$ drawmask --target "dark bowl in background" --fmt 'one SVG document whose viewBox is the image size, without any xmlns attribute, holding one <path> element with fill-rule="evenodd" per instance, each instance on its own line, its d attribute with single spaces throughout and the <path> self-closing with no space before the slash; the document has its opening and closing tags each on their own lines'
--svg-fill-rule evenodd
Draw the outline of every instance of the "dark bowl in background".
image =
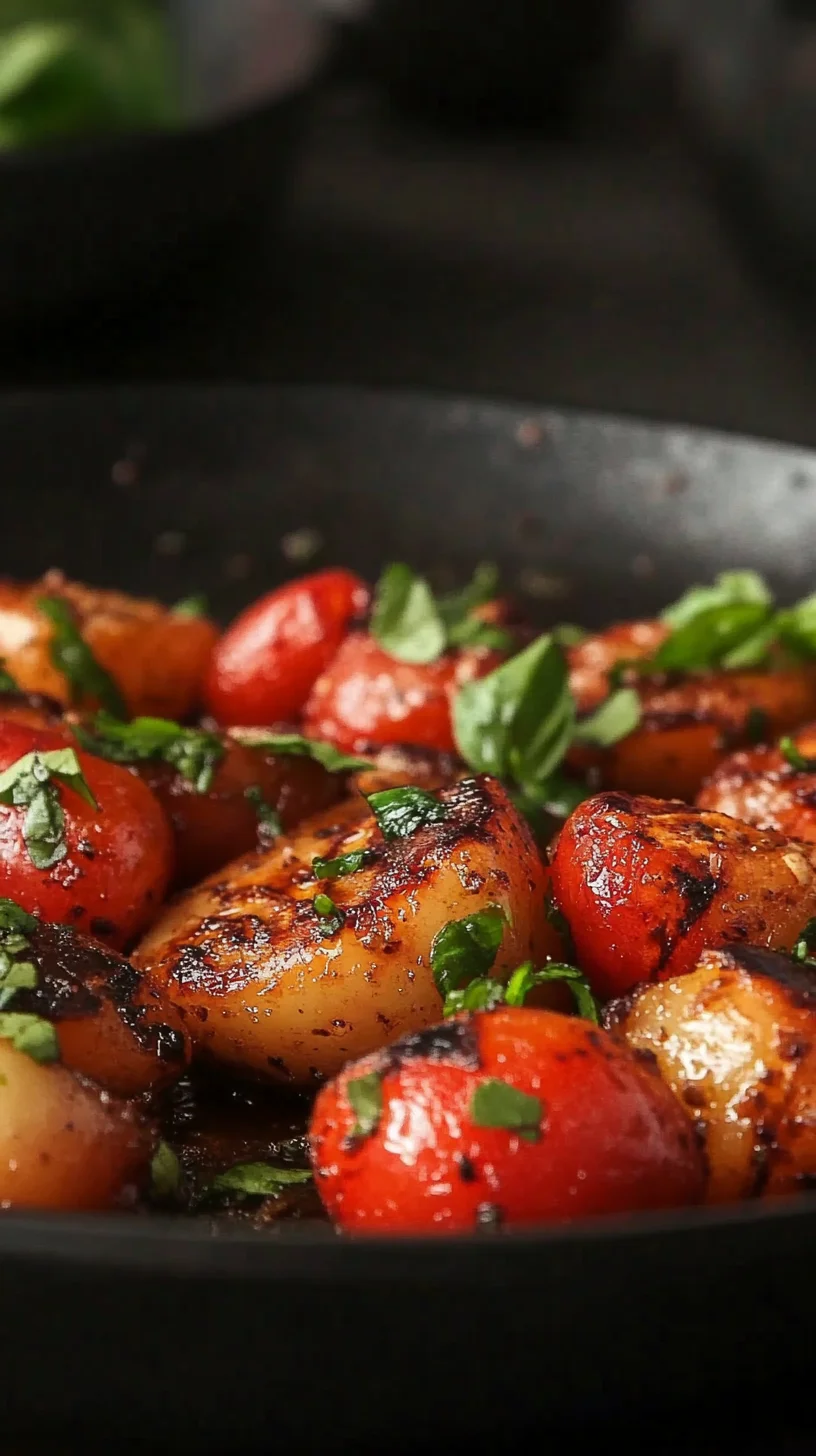
<svg viewBox="0 0 816 1456">
<path fill-rule="evenodd" d="M 176 130 L 89 139 L 0 153 L 0 324 L 16 329 L 65 322 L 82 312 L 86 327 L 93 327 L 94 316 L 132 306 L 170 274 L 203 266 L 226 250 L 247 224 L 260 228 L 277 217 L 295 156 L 302 114 L 326 53 L 326 21 L 317 7 L 288 0 L 180 0 L 177 13 L 190 120 Z M 226 14 L 231 17 L 231 48 L 218 43 Z"/>
</svg>

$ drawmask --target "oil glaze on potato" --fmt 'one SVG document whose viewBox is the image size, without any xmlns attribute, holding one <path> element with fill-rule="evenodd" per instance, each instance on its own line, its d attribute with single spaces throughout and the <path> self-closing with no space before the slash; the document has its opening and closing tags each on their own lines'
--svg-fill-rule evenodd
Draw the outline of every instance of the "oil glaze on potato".
<svg viewBox="0 0 816 1456">
<path fill-rule="evenodd" d="M 0 656 L 10 674 L 24 691 L 47 695 L 66 705 L 72 694 L 63 674 L 51 663 L 50 646 L 53 627 L 37 605 L 38 599 L 54 595 L 65 600 L 74 612 L 77 627 L 96 658 L 118 685 L 131 716 L 141 714 L 184 720 L 195 706 L 218 632 L 206 619 L 176 614 L 154 601 L 133 598 L 117 591 L 103 590 L 68 581 L 61 572 L 51 571 L 32 585 L 0 580 Z"/>
<path fill-rule="evenodd" d="M 599 996 L 617 995 L 642 982 L 667 979 L 692 970 L 703 948 L 736 942 L 790 951 L 808 920 L 816 914 L 816 851 L 771 832 L 760 831 L 723 815 L 674 803 L 608 791 L 583 802 L 565 823 L 559 835 L 551 867 L 554 897 L 571 928 L 577 959 Z"/>
<path fill-rule="evenodd" d="M 696 1120 L 703 1134 L 709 1170 L 708 1199 L 713 1202 L 793 1192 L 816 1180 L 816 973 L 777 954 L 742 946 L 704 952 L 692 973 L 656 986 L 644 986 L 607 1008 L 605 1023 L 634 1049 L 654 1055 L 661 1074 Z"/>
<path fill-rule="evenodd" d="M 305 1083 L 334 1073 L 349 1059 L 438 1021 L 442 1004 L 430 970 L 429 954 L 434 935 L 445 923 L 497 903 L 510 915 L 495 969 L 510 970 L 527 958 L 540 959 L 549 933 L 543 913 L 544 870 L 528 831 L 497 780 L 481 776 L 440 791 L 447 818 L 401 839 L 385 841 L 368 806 L 358 798 L 343 804 L 269 852 L 242 860 L 171 904 L 138 948 L 135 961 L 185 1014 L 194 1041 L 213 1058 L 267 1077 Z M 310 870 L 314 856 L 333 857 L 356 850 L 370 850 L 372 861 L 356 873 L 316 883 Z M 328 890 L 345 918 L 340 930 L 328 936 L 313 906 L 315 893 Z"/>
<path fill-rule="evenodd" d="M 816 772 L 794 768 L 777 746 L 764 745 L 733 754 L 724 760 L 704 785 L 697 798 L 698 806 L 725 813 L 761 828 L 777 830 L 792 838 L 816 842 Z M 811 724 L 792 735 L 797 750 L 805 759 L 816 760 L 816 725 Z"/>
<path fill-rule="evenodd" d="M 148 1180 L 150 1160 L 156 1143 L 155 1131 L 131 1103 L 122 1102 L 55 1063 L 41 1064 L 0 1038 L 0 1207 L 72 1210 L 104 1210 L 133 1202 Z"/>
</svg>

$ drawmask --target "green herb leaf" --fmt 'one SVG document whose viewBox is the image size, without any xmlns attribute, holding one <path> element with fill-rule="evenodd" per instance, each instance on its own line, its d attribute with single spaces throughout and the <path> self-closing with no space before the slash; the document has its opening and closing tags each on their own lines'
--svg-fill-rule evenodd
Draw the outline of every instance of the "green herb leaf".
<svg viewBox="0 0 816 1456">
<path fill-rule="evenodd" d="M 127 764 L 159 760 L 173 767 L 201 794 L 209 792 L 218 766 L 225 756 L 225 745 L 219 736 L 198 729 L 186 728 L 170 720 L 150 717 L 138 717 L 129 722 L 125 722 L 102 710 L 95 716 L 92 728 L 75 724 L 72 730 L 81 746 L 87 751 L 113 762 Z"/>
<path fill-rule="evenodd" d="M 642 714 L 639 694 L 632 688 L 620 688 L 609 696 L 595 711 L 578 722 L 574 734 L 574 742 L 605 748 L 617 743 L 638 728 Z"/>
<path fill-rule="evenodd" d="M 190 618 L 199 618 L 204 617 L 208 614 L 209 608 L 208 598 L 203 594 L 199 593 L 190 596 L 179 601 L 172 607 L 172 611 L 175 615 Z"/>
<path fill-rule="evenodd" d="M 574 954 L 574 946 L 571 929 L 566 917 L 556 903 L 552 889 L 549 889 L 545 896 L 545 916 L 548 922 L 561 938 L 569 954 Z"/>
<path fill-rule="evenodd" d="M 445 628 L 429 584 L 403 563 L 394 563 L 384 570 L 376 587 L 370 626 L 372 636 L 389 655 L 401 661 L 414 664 L 429 664 L 444 653 L 446 642 Z"/>
<path fill-rule="evenodd" d="M 569 690 L 566 664 L 561 650 L 550 635 L 545 635 L 487 676 L 462 687 L 455 700 L 453 714 L 455 740 L 462 757 L 474 770 L 512 779 L 521 785 L 542 783 L 560 763 L 573 736 L 576 709 Z"/>
<path fill-rule="evenodd" d="M 332 859 L 327 859 L 317 856 L 312 861 L 312 871 L 316 879 L 335 879 L 357 872 L 373 859 L 372 851 L 366 849 L 351 852 Z"/>
<path fill-rule="evenodd" d="M 350 1107 L 355 1116 L 355 1122 L 350 1135 L 355 1138 L 364 1138 L 370 1136 L 378 1127 L 383 1108 L 381 1079 L 377 1073 L 370 1073 L 359 1078 L 353 1079 L 347 1083 L 346 1093 Z"/>
<path fill-rule="evenodd" d="M 568 984 L 573 996 L 579 1016 L 599 1025 L 600 1019 L 599 1004 L 591 990 L 589 983 L 584 973 L 574 966 L 564 963 L 551 963 L 537 971 L 530 962 L 516 969 L 508 981 L 505 992 L 506 1003 L 511 1006 L 520 1006 L 524 1004 L 527 996 L 534 987 L 560 980 Z"/>
<path fill-rule="evenodd" d="M 332 744 L 307 738 L 297 734 L 276 734 L 262 728 L 237 727 L 229 729 L 229 736 L 248 746 L 269 751 L 274 754 L 307 757 L 312 758 L 330 773 L 348 773 L 370 769 L 373 765 L 371 760 L 343 753 Z"/>
<path fill-rule="evenodd" d="M 388 840 L 406 837 L 427 826 L 443 822 L 447 816 L 447 808 L 436 796 L 416 786 L 404 786 L 371 794 L 366 797 L 383 835 Z"/>
<path fill-rule="evenodd" d="M 715 609 L 747 604 L 768 607 L 773 605 L 772 594 L 760 574 L 750 570 L 726 571 L 718 575 L 712 585 L 696 585 L 687 590 L 679 600 L 665 608 L 659 618 L 674 629 L 684 627 L 696 618 Z"/>
<path fill-rule="evenodd" d="M 35 989 L 38 983 L 38 970 L 32 961 L 17 961 L 4 949 L 0 949 L 0 1011 L 6 1008 L 20 989 Z"/>
<path fill-rule="evenodd" d="M 89 698 L 96 700 L 111 714 L 123 718 L 126 712 L 124 701 L 114 680 L 98 662 L 79 632 L 71 607 L 62 598 L 46 597 L 38 600 L 37 607 L 51 622 L 54 629 L 49 648 L 52 664 L 62 673 L 70 687 L 72 702 L 78 705 Z"/>
<path fill-rule="evenodd" d="M 313 1174 L 308 1169 L 276 1166 L 264 1162 L 241 1163 L 218 1175 L 211 1184 L 211 1190 L 216 1193 L 237 1195 L 241 1198 L 252 1197 L 272 1198 L 279 1197 L 286 1188 L 305 1184 L 311 1180 Z"/>
<path fill-rule="evenodd" d="M 444 1000 L 454 990 L 473 980 L 486 975 L 495 962 L 507 921 L 504 911 L 499 906 L 491 906 L 458 920 L 447 922 L 436 934 L 431 946 L 430 961 L 436 986 Z"/>
<path fill-rule="evenodd" d="M 792 737 L 786 736 L 780 739 L 778 746 L 780 751 L 790 765 L 797 771 L 811 773 L 816 772 L 816 759 L 806 757 L 798 749 Z"/>
<path fill-rule="evenodd" d="M 282 834 L 282 826 L 279 814 L 264 798 L 260 786 L 250 786 L 245 791 L 245 797 L 254 805 L 262 833 L 262 837 L 265 844 L 270 843 Z"/>
<path fill-rule="evenodd" d="M 540 1135 L 543 1107 L 539 1098 L 524 1093 L 499 1078 L 491 1078 L 480 1084 L 476 1089 L 471 1100 L 470 1111 L 471 1119 L 476 1126 L 507 1129 L 530 1141 L 536 1141 Z"/>
<path fill-rule="evenodd" d="M 446 1018 L 463 1012 L 491 1010 L 505 1002 L 505 987 L 501 982 L 491 976 L 473 980 L 467 985 L 461 988 L 452 990 L 447 994 L 444 1003 L 443 1014 Z"/>
<path fill-rule="evenodd" d="M 37 918 L 27 912 L 13 900 L 6 898 L 0 898 L 0 933 L 5 941 L 9 932 L 25 937 L 36 930 L 39 923 Z"/>
<path fill-rule="evenodd" d="M 180 1163 L 176 1154 L 167 1142 L 161 1140 L 151 1161 L 151 1193 L 156 1200 L 163 1202 L 177 1201 L 181 1190 L 182 1176 Z"/>
<path fill-rule="evenodd" d="M 338 933 L 344 924 L 344 915 L 338 908 L 332 898 L 324 893 L 320 893 L 315 896 L 313 903 L 316 913 L 321 922 L 322 933 L 324 938 L 329 938 Z"/>
<path fill-rule="evenodd" d="M 802 962 L 810 961 L 810 952 L 816 950 L 816 916 L 807 922 L 792 950 L 792 955 L 795 960 Z"/>
<path fill-rule="evenodd" d="M 719 666 L 725 669 L 760 665 L 764 661 L 774 634 L 770 607 L 757 603 L 737 603 L 711 608 L 698 614 L 676 629 L 657 651 L 649 664 L 654 671 L 705 671 Z"/>
<path fill-rule="evenodd" d="M 6 1012 L 0 1012 L 0 1037 L 10 1041 L 16 1050 L 23 1052 L 39 1063 L 49 1063 L 59 1059 L 60 1052 L 56 1028 L 51 1023 L 36 1015 Z"/>
<path fill-rule="evenodd" d="M 20 691 L 19 685 L 5 667 L 4 659 L 0 659 L 0 694 L 9 695 L 18 695 Z"/>
<path fill-rule="evenodd" d="M 568 623 L 562 623 L 553 628 L 551 634 L 556 643 L 563 648 L 568 648 L 578 646 L 588 639 L 588 631 L 576 625 Z"/>
<path fill-rule="evenodd" d="M 65 818 L 55 784 L 68 786 L 96 809 L 98 805 L 85 779 L 74 749 L 69 748 L 41 753 L 33 752 L 22 757 L 0 775 L 0 803 L 26 808 L 22 831 L 31 862 L 39 869 L 48 869 L 65 857 L 67 850 L 64 839 Z"/>
</svg>

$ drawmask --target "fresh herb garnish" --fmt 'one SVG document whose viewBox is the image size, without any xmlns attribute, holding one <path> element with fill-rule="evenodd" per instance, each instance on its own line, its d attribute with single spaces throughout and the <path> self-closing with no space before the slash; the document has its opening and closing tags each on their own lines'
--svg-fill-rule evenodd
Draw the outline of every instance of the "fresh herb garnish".
<svg viewBox="0 0 816 1456">
<path fill-rule="evenodd" d="M 181 1166 L 177 1155 L 167 1142 L 161 1140 L 151 1162 L 151 1193 L 154 1199 L 160 1202 L 175 1202 L 180 1195 L 182 1180 Z"/>
<path fill-rule="evenodd" d="M 287 1187 L 306 1184 L 312 1177 L 311 1171 L 303 1168 L 275 1166 L 264 1162 L 240 1163 L 215 1177 L 208 1191 L 218 1194 L 230 1194 L 242 1199 L 249 1197 L 278 1198 Z"/>
<path fill-rule="evenodd" d="M 317 856 L 312 861 L 312 873 L 316 879 L 335 879 L 357 872 L 373 859 L 372 851 L 368 849 L 363 849 L 349 852 L 341 856 L 331 859 L 327 859 Z"/>
<path fill-rule="evenodd" d="M 427 664 L 437 660 L 449 647 L 489 647 L 499 651 L 507 650 L 512 644 L 512 637 L 502 628 L 479 619 L 476 610 L 496 594 L 498 575 L 494 566 L 485 563 L 478 568 L 470 584 L 459 592 L 436 598 L 427 581 L 403 563 L 393 563 L 384 570 L 376 587 L 371 619 L 371 635 L 388 654 L 398 660 L 414 664 Z"/>
<path fill-rule="evenodd" d="M 37 607 L 53 625 L 54 629 L 49 646 L 51 663 L 61 672 L 69 686 L 73 704 L 79 704 L 93 699 L 114 716 L 124 718 L 126 714 L 125 703 L 115 681 L 96 659 L 79 631 L 72 608 L 60 597 L 45 597 L 38 600 Z"/>
<path fill-rule="evenodd" d="M 323 938 L 330 938 L 340 931 L 344 923 L 344 916 L 331 897 L 324 893 L 319 893 L 314 898 L 313 905 L 320 922 Z"/>
<path fill-rule="evenodd" d="M 810 953 L 816 949 L 816 916 L 807 922 L 796 942 L 791 953 L 794 959 L 801 962 L 810 962 L 811 958 Z"/>
<path fill-rule="evenodd" d="M 260 837 L 265 847 L 282 834 L 282 826 L 279 814 L 265 799 L 259 786 L 254 785 L 247 788 L 244 795 L 254 806 L 258 820 Z"/>
<path fill-rule="evenodd" d="M 36 1061 L 42 1063 L 49 1063 L 59 1059 L 60 1051 L 56 1028 L 52 1023 L 36 1015 L 10 1012 L 0 1012 L 0 1037 L 10 1041 L 15 1049 L 26 1054 Z"/>
<path fill-rule="evenodd" d="M 571 929 L 566 917 L 556 903 L 553 891 L 551 887 L 546 892 L 544 901 L 545 917 L 548 923 L 561 938 L 563 943 L 569 954 L 574 954 L 574 946 Z"/>
<path fill-rule="evenodd" d="M 470 982 L 467 986 L 449 991 L 445 997 L 444 1016 L 448 1017 L 466 1011 L 491 1009 L 503 1004 L 516 1007 L 524 1005 L 529 994 L 536 986 L 561 981 L 567 984 L 573 995 L 578 1015 L 596 1024 L 600 1021 L 599 1005 L 584 974 L 574 966 L 563 963 L 551 963 L 538 970 L 530 963 L 526 963 L 516 969 L 505 985 L 491 977 L 481 977 Z"/>
<path fill-rule="evenodd" d="M 576 722 L 572 742 L 604 748 L 611 746 L 626 737 L 638 727 L 641 717 L 641 704 L 636 690 L 632 688 L 622 688 L 612 693 L 593 713 Z"/>
<path fill-rule="evenodd" d="M 165 762 L 175 769 L 202 795 L 210 790 L 216 770 L 225 755 L 225 745 L 218 736 L 198 729 L 186 728 L 170 720 L 150 717 L 138 717 L 126 723 L 102 710 L 95 715 L 92 727 L 76 724 L 72 730 L 81 746 L 87 751 L 113 762 L 127 764 L 158 760 Z"/>
<path fill-rule="evenodd" d="M 171 609 L 175 615 L 190 618 L 201 618 L 207 615 L 209 608 L 208 598 L 202 593 L 192 595 L 177 602 Z"/>
<path fill-rule="evenodd" d="M 66 857 L 67 849 L 64 838 L 65 818 L 56 785 L 68 786 L 94 808 L 99 807 L 85 779 L 74 749 L 67 748 L 39 753 L 35 752 L 25 755 L 0 774 L 0 803 L 26 809 L 22 833 L 31 860 L 37 869 L 48 869 Z"/>
<path fill-rule="evenodd" d="M 4 1010 L 19 989 L 34 989 L 39 981 L 36 965 L 30 960 L 17 960 L 18 956 L 29 949 L 29 935 L 37 928 L 38 921 L 15 902 L 9 899 L 0 899 L 0 1010 Z"/>
<path fill-rule="evenodd" d="M 0 694 L 12 695 L 16 695 L 20 693 L 20 689 L 18 684 L 11 674 L 6 669 L 4 660 L 0 658 Z"/>
<path fill-rule="evenodd" d="M 538 1140 L 543 1116 L 543 1106 L 539 1098 L 526 1094 L 499 1078 L 491 1078 L 480 1084 L 476 1089 L 471 1100 L 470 1115 L 475 1126 L 491 1128 L 505 1128 L 532 1142 Z"/>
<path fill-rule="evenodd" d="M 404 786 L 371 794 L 367 798 L 383 836 L 389 840 L 406 837 L 427 826 L 443 822 L 447 816 L 447 808 L 435 795 L 415 786 Z"/>
<path fill-rule="evenodd" d="M 796 771 L 811 773 L 816 772 L 816 759 L 807 757 L 800 752 L 793 738 L 789 736 L 784 736 L 779 741 L 778 748 L 786 760 Z"/>
<path fill-rule="evenodd" d="M 491 906 L 460 919 L 447 922 L 436 934 L 431 946 L 430 961 L 436 986 L 444 1000 L 452 991 L 475 979 L 485 976 L 495 962 L 507 921 L 505 913 L 499 906 Z"/>
<path fill-rule="evenodd" d="M 346 1088 L 347 1099 L 355 1117 L 355 1123 L 350 1132 L 353 1138 L 365 1138 L 371 1135 L 378 1127 L 383 1108 L 381 1078 L 376 1072 L 348 1081 Z"/>
<path fill-rule="evenodd" d="M 462 988 L 451 990 L 445 998 L 443 1014 L 446 1018 L 464 1012 L 491 1010 L 505 1003 L 505 988 L 502 982 L 492 977 L 489 976 L 473 980 Z"/>
<path fill-rule="evenodd" d="M 246 746 L 267 750 L 274 754 L 308 757 L 317 762 L 330 773 L 349 773 L 372 768 L 371 760 L 343 753 L 332 744 L 307 738 L 298 734 L 276 734 L 262 728 L 236 727 L 229 730 L 230 736 Z"/>
</svg>

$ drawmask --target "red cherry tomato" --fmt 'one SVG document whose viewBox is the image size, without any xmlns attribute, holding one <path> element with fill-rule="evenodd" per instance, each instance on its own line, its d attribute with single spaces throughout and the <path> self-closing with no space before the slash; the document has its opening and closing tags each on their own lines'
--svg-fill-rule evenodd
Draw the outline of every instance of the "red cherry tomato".
<svg viewBox="0 0 816 1456">
<path fill-rule="evenodd" d="M 307 576 L 278 588 L 252 604 L 231 624 L 214 649 L 205 689 L 206 704 L 213 717 L 222 725 L 261 726 L 298 718 L 314 683 L 338 650 L 350 622 L 366 611 L 370 591 L 361 579 L 347 570 L 333 569 Z"/>
<path fill-rule="evenodd" d="M 120 766 L 81 752 L 77 755 L 86 780 L 97 802 L 96 810 L 71 788 L 57 783 L 56 791 L 64 813 L 66 856 L 47 869 L 38 869 L 32 861 L 23 835 L 26 807 L 0 805 L 0 893 L 47 921 L 73 926 L 119 949 L 146 927 L 161 905 L 173 868 L 173 840 L 169 822 L 155 797 L 142 781 Z M 0 773 L 32 751 L 48 752 L 66 747 L 63 735 L 0 720 Z"/>
<path fill-rule="evenodd" d="M 347 636 L 330 666 L 316 684 L 305 709 L 305 731 L 309 736 L 329 741 L 348 751 L 361 751 L 368 745 L 409 744 L 447 753 L 455 750 L 451 719 L 452 700 L 461 686 L 492 671 L 501 661 L 499 654 L 481 648 L 447 654 L 429 665 L 413 665 L 393 659 L 367 633 L 357 632 Z"/>
<path fill-rule="evenodd" d="M 690 1204 L 701 1199 L 704 1189 L 704 1164 L 689 1116 L 656 1072 L 590 1022 L 544 1010 L 505 1008 L 463 1017 L 406 1038 L 352 1064 L 318 1094 L 309 1134 L 318 1190 L 330 1216 L 345 1229 L 405 1233 L 463 1231 L 491 1223 L 525 1224 L 569 1220 L 587 1215 Z"/>
</svg>

